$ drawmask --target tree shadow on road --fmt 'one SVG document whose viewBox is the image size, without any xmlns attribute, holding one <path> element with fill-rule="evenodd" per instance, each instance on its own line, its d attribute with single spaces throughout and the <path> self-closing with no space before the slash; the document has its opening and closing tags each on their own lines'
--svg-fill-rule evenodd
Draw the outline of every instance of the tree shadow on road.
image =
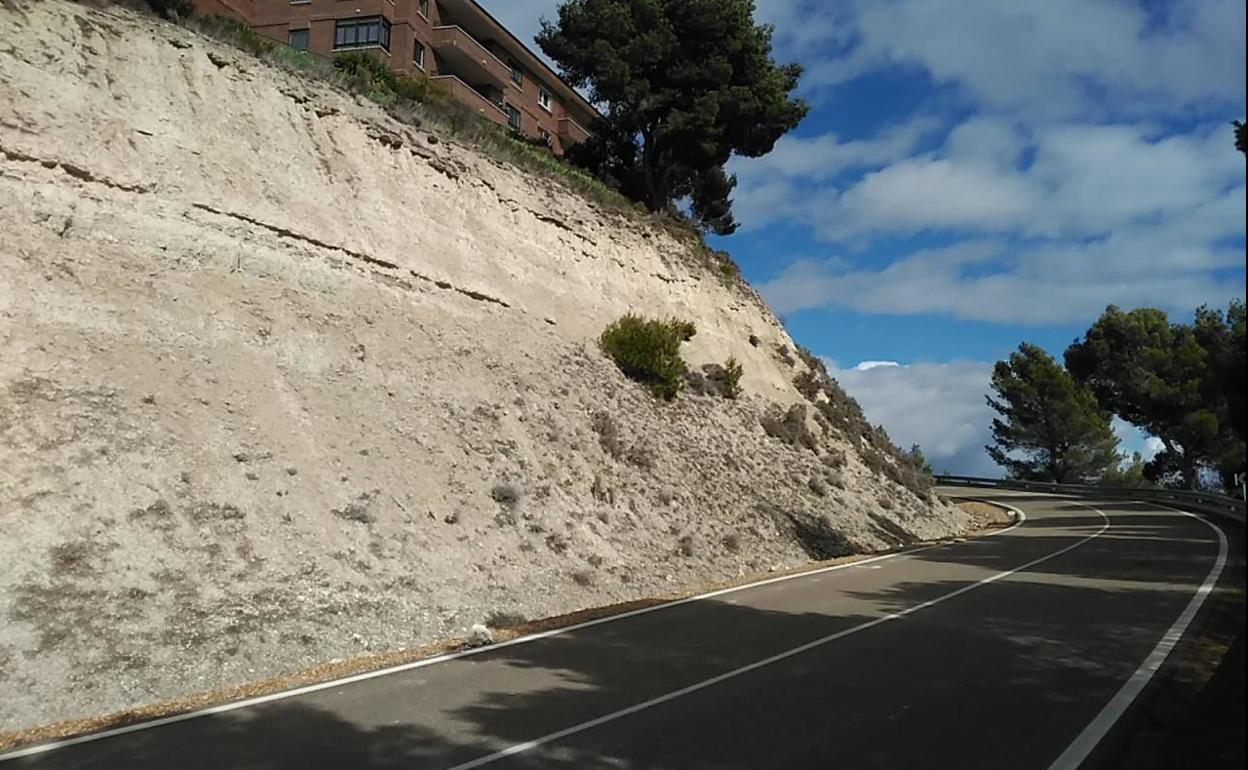
<svg viewBox="0 0 1248 770">
<path fill-rule="evenodd" d="M 1175 538 L 1157 520 L 1124 507 L 1110 511 L 1116 526 L 1075 551 L 998 582 L 875 626 L 611 722 L 538 746 L 488 766 L 494 768 L 624 768 L 628 770 L 913 766 L 917 745 L 927 767 L 1002 767 L 1008 757 L 1055 757 L 1058 750 L 1031 734 L 1038 723 L 1057 736 L 1073 737 L 1177 615 L 1207 567 L 1209 542 L 1198 537 Z M 1007 537 L 926 549 L 902 558 L 950 577 L 909 582 L 887 578 L 903 561 L 886 562 L 879 572 L 855 568 L 690 603 L 529 643 L 489 649 L 457 661 L 101 740 L 13 762 L 15 768 L 208 770 L 443 769 L 451 767 L 641 703 L 958 591 L 989 575 L 1066 546 L 1099 527 L 1086 508 L 1071 505 L 1070 515 L 1034 522 L 1023 539 Z"/>
</svg>

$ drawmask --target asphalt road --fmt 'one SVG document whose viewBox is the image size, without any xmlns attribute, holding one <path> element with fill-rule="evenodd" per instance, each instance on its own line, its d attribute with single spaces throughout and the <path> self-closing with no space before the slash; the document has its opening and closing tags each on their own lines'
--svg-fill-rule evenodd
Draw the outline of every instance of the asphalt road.
<svg viewBox="0 0 1248 770">
<path fill-rule="evenodd" d="M 1226 541 L 1205 521 L 1141 503 L 1086 503 L 1045 496 L 993 493 L 1026 512 L 1025 523 L 991 537 L 934 547 L 735 591 L 394 673 L 0 762 L 0 770 L 70 768 L 184 769 L 261 768 L 409 769 L 622 768 L 633 770 L 780 768 L 1073 768 L 1117 721 L 1117 706 L 1137 669 L 1178 641 L 1175 622 L 1192 618 L 1189 634 L 1201 627 L 1196 598 L 1220 566 Z"/>
</svg>

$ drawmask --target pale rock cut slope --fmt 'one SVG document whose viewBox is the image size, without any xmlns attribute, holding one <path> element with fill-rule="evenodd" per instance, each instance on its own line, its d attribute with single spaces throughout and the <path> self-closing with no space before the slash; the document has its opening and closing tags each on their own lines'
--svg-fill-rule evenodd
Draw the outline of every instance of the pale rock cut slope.
<svg viewBox="0 0 1248 770">
<path fill-rule="evenodd" d="M 806 403 L 791 383 L 806 365 L 791 358 L 792 342 L 754 293 L 696 265 L 685 246 L 655 227 L 629 221 L 463 145 L 395 122 L 378 108 L 143 15 L 53 1 L 0 0 L 0 606 L 0 730 L 97 713 L 286 671 L 329 659 L 457 635 L 494 613 L 539 617 L 801 562 L 815 556 L 955 534 L 969 526 L 965 513 L 914 495 L 863 465 L 855 438 L 807 419 L 817 441 L 813 451 L 767 436 L 758 420 L 768 409 Z M 629 311 L 696 321 L 699 333 L 684 348 L 694 366 L 735 357 L 745 365 L 745 395 L 738 401 L 691 394 L 665 405 L 620 375 L 594 344 L 604 326 Z"/>
</svg>

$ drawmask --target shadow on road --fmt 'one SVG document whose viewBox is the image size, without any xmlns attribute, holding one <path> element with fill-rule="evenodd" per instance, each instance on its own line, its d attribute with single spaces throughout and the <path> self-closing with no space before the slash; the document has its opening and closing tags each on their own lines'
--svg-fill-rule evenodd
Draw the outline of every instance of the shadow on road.
<svg viewBox="0 0 1248 770">
<path fill-rule="evenodd" d="M 924 767 L 1000 767 L 1001 758 L 1023 750 L 1042 767 L 1063 748 L 1027 733 L 1039 724 L 1068 741 L 1130 673 L 1182 609 L 1208 569 L 1211 538 L 1187 522 L 1179 528 L 1122 504 L 1111 509 L 1115 527 L 1073 552 L 941 604 L 941 610 L 922 610 L 615 722 L 525 752 L 490 768 L 625 768 L 629 770 L 815 767 L 913 767 L 918 746 Z M 1066 546 L 1100 526 L 1086 508 L 1071 504 L 1069 513 L 1033 522 L 1023 534 L 925 550 L 906 558 L 956 575 L 943 580 L 889 581 L 872 590 L 846 590 L 853 570 L 832 575 L 802 596 L 802 612 L 750 605 L 783 601 L 736 593 L 532 643 L 491 650 L 458 662 L 385 678 L 385 703 L 374 702 L 367 689 L 341 688 L 137 732 L 14 762 L 4 768 L 237 770 L 446 768 L 633 705 L 795 647 L 949 594 L 994 573 Z M 1243 625 L 1242 591 L 1226 617 Z M 1205 685 L 1192 683 L 1194 703 Z M 1234 551 L 1242 583 L 1241 549 Z"/>
</svg>

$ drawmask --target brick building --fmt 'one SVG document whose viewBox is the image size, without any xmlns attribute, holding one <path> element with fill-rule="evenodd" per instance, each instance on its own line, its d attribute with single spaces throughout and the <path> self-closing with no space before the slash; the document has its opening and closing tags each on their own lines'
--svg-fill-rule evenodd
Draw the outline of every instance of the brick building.
<svg viewBox="0 0 1248 770">
<path fill-rule="evenodd" d="M 557 154 L 589 136 L 587 128 L 598 115 L 594 107 L 556 75 L 533 52 L 473 0 L 193 0 L 198 13 L 238 16 L 263 36 L 325 56 L 348 50 L 373 50 L 395 69 L 407 73 L 423 72 L 450 92 L 455 98 L 488 119 L 509 126 L 531 138 L 547 141 Z"/>
</svg>

